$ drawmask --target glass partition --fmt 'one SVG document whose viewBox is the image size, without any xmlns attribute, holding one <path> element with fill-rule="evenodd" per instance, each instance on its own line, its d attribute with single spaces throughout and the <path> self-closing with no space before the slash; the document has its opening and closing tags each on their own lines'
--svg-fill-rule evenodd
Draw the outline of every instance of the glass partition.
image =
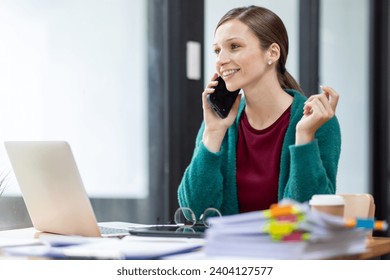
<svg viewBox="0 0 390 280">
<path fill-rule="evenodd" d="M 369 84 L 368 65 L 369 43 L 369 0 L 347 0 L 343 1 L 331 0 L 321 1 L 320 32 L 320 84 L 332 86 L 340 95 L 337 113 L 341 128 L 342 138 L 342 143 L 337 182 L 337 193 L 352 193 L 368 192 L 369 181 L 369 94 L 368 90 Z"/>
</svg>

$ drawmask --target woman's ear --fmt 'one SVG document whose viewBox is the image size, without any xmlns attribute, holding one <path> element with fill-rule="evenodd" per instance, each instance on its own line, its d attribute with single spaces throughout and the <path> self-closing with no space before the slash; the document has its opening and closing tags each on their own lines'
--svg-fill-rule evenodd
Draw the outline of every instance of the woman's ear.
<svg viewBox="0 0 390 280">
<path fill-rule="evenodd" d="M 267 56 L 268 61 L 272 61 L 272 63 L 276 61 L 280 58 L 280 48 L 278 44 L 276 43 L 272 43 L 268 49 L 267 52 L 268 58 Z"/>
</svg>

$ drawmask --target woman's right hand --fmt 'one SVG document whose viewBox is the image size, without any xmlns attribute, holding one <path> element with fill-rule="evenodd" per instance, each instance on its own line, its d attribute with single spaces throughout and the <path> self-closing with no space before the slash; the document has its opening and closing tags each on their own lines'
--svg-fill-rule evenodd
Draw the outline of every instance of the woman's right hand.
<svg viewBox="0 0 390 280">
<path fill-rule="evenodd" d="M 239 94 L 231 110 L 228 115 L 225 119 L 220 118 L 214 111 L 212 107 L 208 104 L 207 100 L 207 96 L 215 91 L 214 87 L 219 83 L 216 80 L 219 74 L 215 73 L 212 77 L 211 81 L 207 85 L 205 89 L 202 94 L 202 99 L 203 113 L 205 128 L 203 135 L 203 143 L 210 151 L 214 152 L 218 152 L 222 143 L 224 137 L 228 128 L 232 125 L 236 118 L 241 98 L 241 95 Z"/>
</svg>

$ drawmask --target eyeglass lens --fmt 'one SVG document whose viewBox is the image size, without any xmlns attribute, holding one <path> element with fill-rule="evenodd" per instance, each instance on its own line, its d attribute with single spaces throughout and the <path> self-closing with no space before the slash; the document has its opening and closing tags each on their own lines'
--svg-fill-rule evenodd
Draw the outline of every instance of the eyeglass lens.
<svg viewBox="0 0 390 280">
<path fill-rule="evenodd" d="M 215 208 L 207 208 L 202 215 L 201 218 L 202 223 L 207 227 L 209 227 L 208 218 L 215 217 L 220 217 L 222 216 L 220 212 Z"/>
<path fill-rule="evenodd" d="M 196 218 L 194 213 L 190 208 L 182 207 L 177 209 L 174 216 L 174 220 L 177 225 L 183 227 L 191 227 L 196 224 Z"/>
<path fill-rule="evenodd" d="M 182 207 L 177 209 L 175 213 L 174 220 L 177 225 L 181 227 L 190 227 L 194 226 L 197 222 L 197 220 L 195 215 L 193 211 L 189 208 L 185 207 Z M 215 208 L 207 208 L 204 212 L 200 217 L 199 222 L 203 223 L 207 228 L 209 225 L 207 219 L 211 217 L 218 217 L 222 216 L 220 212 L 220 211 Z"/>
</svg>

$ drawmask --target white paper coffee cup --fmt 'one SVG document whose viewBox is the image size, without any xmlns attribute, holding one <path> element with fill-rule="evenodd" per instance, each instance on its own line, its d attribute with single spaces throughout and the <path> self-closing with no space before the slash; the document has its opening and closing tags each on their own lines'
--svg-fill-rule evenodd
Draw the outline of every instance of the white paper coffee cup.
<svg viewBox="0 0 390 280">
<path fill-rule="evenodd" d="M 310 204 L 312 210 L 323 212 L 333 215 L 340 216 L 342 217 L 344 214 L 345 201 L 343 197 L 338 195 L 330 195 L 321 194 L 317 195 L 313 195 L 310 201 L 309 202 L 309 206 Z"/>
</svg>

